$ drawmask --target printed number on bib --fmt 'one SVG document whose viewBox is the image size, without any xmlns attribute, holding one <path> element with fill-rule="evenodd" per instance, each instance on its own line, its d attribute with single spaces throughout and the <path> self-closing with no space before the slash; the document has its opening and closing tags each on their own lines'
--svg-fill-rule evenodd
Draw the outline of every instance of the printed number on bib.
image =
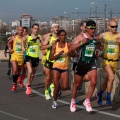
<svg viewBox="0 0 120 120">
<path fill-rule="evenodd" d="M 107 54 L 114 54 L 115 56 L 117 47 L 116 45 L 108 45 L 107 48 Z"/>
<path fill-rule="evenodd" d="M 56 59 L 56 62 L 65 62 L 65 54 L 62 55 Z"/>
<path fill-rule="evenodd" d="M 22 50 L 21 43 L 20 42 L 16 42 L 16 52 L 22 52 Z"/>
<path fill-rule="evenodd" d="M 29 51 L 30 53 L 34 54 L 38 53 L 38 46 L 30 46 Z"/>
<path fill-rule="evenodd" d="M 94 52 L 95 47 L 93 46 L 89 46 L 91 45 L 87 46 L 86 45 L 85 56 L 88 57 L 92 57 Z"/>
</svg>

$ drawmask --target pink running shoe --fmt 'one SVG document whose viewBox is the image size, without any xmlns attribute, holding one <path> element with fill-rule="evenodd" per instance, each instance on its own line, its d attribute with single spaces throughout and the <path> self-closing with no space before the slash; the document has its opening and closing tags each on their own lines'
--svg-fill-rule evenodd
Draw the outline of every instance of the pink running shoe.
<svg viewBox="0 0 120 120">
<path fill-rule="evenodd" d="M 31 94 L 31 87 L 29 86 L 25 87 L 28 88 L 26 90 L 26 94 L 29 95 Z"/>
<path fill-rule="evenodd" d="M 75 101 L 71 100 L 70 109 L 71 112 L 75 112 L 76 110 L 76 105 Z"/>
<path fill-rule="evenodd" d="M 89 99 L 86 99 L 83 103 L 83 104 L 86 108 L 87 113 L 88 112 L 92 112 L 92 109 L 91 104 Z"/>
</svg>

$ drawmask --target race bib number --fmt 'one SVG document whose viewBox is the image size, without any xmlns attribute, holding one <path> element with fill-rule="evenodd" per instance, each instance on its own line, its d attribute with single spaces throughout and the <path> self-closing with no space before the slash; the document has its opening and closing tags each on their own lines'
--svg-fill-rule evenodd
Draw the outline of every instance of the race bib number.
<svg viewBox="0 0 120 120">
<path fill-rule="evenodd" d="M 107 54 L 109 54 L 116 55 L 116 51 L 117 47 L 116 45 L 108 45 L 107 48 Z"/>
<path fill-rule="evenodd" d="M 65 56 L 67 55 L 64 54 L 62 55 L 56 59 L 56 62 L 65 62 Z"/>
<path fill-rule="evenodd" d="M 16 52 L 20 53 L 21 51 L 22 53 L 22 49 L 21 42 L 16 42 Z"/>
<path fill-rule="evenodd" d="M 85 56 L 88 57 L 92 57 L 94 52 L 95 47 L 93 46 L 87 46 L 85 52 Z"/>
<path fill-rule="evenodd" d="M 38 52 L 38 46 L 30 46 L 29 48 L 29 52 L 33 54 L 37 54 Z"/>
</svg>

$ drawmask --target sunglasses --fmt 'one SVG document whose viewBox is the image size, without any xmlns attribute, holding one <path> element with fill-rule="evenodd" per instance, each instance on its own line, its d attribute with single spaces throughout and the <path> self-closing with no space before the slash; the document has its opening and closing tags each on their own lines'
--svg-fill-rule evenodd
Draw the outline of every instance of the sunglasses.
<svg viewBox="0 0 120 120">
<path fill-rule="evenodd" d="M 94 26 L 88 26 L 86 27 L 92 30 L 96 30 L 96 27 Z"/>
<path fill-rule="evenodd" d="M 109 26 L 112 28 L 118 28 L 118 26 Z"/>
<path fill-rule="evenodd" d="M 96 28 L 90 28 L 88 29 L 95 30 L 96 30 Z"/>
</svg>

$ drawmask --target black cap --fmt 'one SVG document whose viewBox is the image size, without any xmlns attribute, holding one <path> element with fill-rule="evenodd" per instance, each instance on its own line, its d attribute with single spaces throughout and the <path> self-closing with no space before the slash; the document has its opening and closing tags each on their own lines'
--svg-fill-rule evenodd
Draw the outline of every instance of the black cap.
<svg viewBox="0 0 120 120">
<path fill-rule="evenodd" d="M 91 20 L 88 20 L 86 23 L 86 27 L 96 27 L 96 25 L 95 21 Z"/>
</svg>

